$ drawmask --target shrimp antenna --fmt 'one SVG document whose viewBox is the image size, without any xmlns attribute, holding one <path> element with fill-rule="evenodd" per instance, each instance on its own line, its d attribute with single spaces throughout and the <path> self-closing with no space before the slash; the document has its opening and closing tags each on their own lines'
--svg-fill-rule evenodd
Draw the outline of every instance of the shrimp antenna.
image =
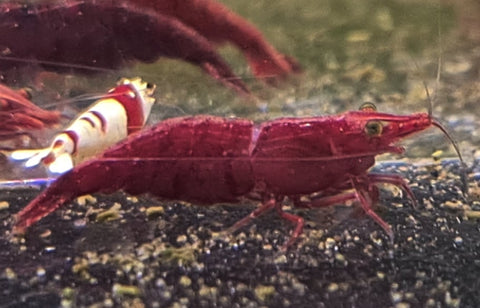
<svg viewBox="0 0 480 308">
<path fill-rule="evenodd" d="M 433 125 L 440 129 L 451 143 L 455 150 L 459 159 L 460 163 L 460 174 L 462 185 L 462 193 L 469 204 L 468 189 L 468 185 L 467 168 L 466 164 L 463 159 L 460 149 L 457 142 L 456 142 L 454 138 L 452 138 L 448 131 L 446 127 L 440 123 L 438 119 L 432 118 L 432 125 Z"/>
<path fill-rule="evenodd" d="M 460 163 L 460 174 L 462 185 L 462 193 L 469 204 L 468 187 L 467 166 L 463 159 L 460 149 L 456 140 L 452 138 L 445 126 L 440 123 L 438 119 L 433 118 L 433 104 L 436 99 L 439 87 L 442 67 L 442 56 L 443 52 L 442 47 L 443 46 L 441 38 L 442 37 L 441 26 L 441 15 L 439 12 L 437 20 L 438 38 L 439 52 L 437 64 L 437 69 L 435 87 L 433 100 L 431 100 L 428 90 L 428 88 L 425 81 L 423 81 L 426 92 L 427 93 L 427 97 L 430 102 L 429 107 L 429 115 L 432 119 L 432 124 L 441 130 L 444 134 L 449 140 L 454 148 L 458 156 Z"/>
<path fill-rule="evenodd" d="M 438 43 L 440 47 L 437 64 L 436 80 L 433 94 L 433 98 L 430 94 L 430 92 L 427 84 L 425 80 L 422 80 L 422 81 L 429 104 L 428 109 L 428 114 L 431 118 L 433 115 L 433 106 L 436 100 L 437 95 L 440 82 L 440 79 L 442 67 L 442 56 L 443 52 L 441 46 L 442 46 L 441 37 L 440 16 L 437 18 L 438 38 Z M 413 62 L 418 72 L 419 70 L 420 73 L 420 69 L 418 63 L 414 60 Z"/>
<path fill-rule="evenodd" d="M 431 118 L 433 115 L 433 100 L 430 94 L 430 92 L 427 84 L 425 80 L 423 79 L 422 78 L 422 82 L 426 94 L 428 103 L 429 103 L 428 108 L 428 114 Z M 412 60 L 414 64 L 417 71 L 419 72 L 421 71 L 419 66 L 416 60 L 412 58 Z M 440 74 L 440 70 L 438 68 L 437 73 L 437 81 L 439 81 Z M 438 86 L 437 84 L 436 88 L 437 90 L 437 86 Z"/>
<path fill-rule="evenodd" d="M 452 138 L 452 137 L 448 130 L 438 119 L 434 118 L 432 118 L 432 125 L 433 125 L 440 129 L 451 143 L 454 148 L 461 163 L 463 165 L 465 164 L 459 147 L 458 144 L 454 138 Z"/>
<path fill-rule="evenodd" d="M 42 105 L 42 108 L 48 108 L 60 106 L 69 105 L 75 103 L 86 101 L 90 101 L 97 100 L 105 98 L 114 98 L 122 95 L 126 93 L 128 93 L 128 91 L 124 91 L 126 92 L 121 92 L 114 94 L 107 94 L 99 92 L 95 93 L 90 93 L 82 94 L 69 98 L 63 99 L 59 101 Z M 149 90 L 147 89 L 143 89 L 138 91 L 140 91 L 141 92 Z"/>
<path fill-rule="evenodd" d="M 443 52 L 442 47 L 442 43 L 441 36 L 442 38 L 441 25 L 441 19 L 440 21 L 441 15 L 439 10 L 438 18 L 437 19 L 438 39 L 439 51 L 437 64 L 436 83 L 435 81 L 434 95 L 433 100 L 430 105 L 431 105 L 435 102 L 437 95 L 439 87 L 442 68 L 442 58 Z M 432 113 L 429 113 L 430 116 L 432 116 Z"/>
<path fill-rule="evenodd" d="M 8 61 L 22 63 L 29 63 L 54 66 L 60 68 L 68 68 L 81 69 L 91 71 L 103 72 L 110 73 L 115 72 L 115 70 L 111 69 L 91 66 L 87 65 L 68 63 L 53 61 L 44 60 L 30 59 L 31 58 L 26 59 L 18 57 L 8 56 L 0 56 L 0 60 L 4 61 Z"/>
<path fill-rule="evenodd" d="M 451 143 L 459 159 L 460 163 L 460 175 L 462 183 L 462 192 L 464 196 L 468 202 L 468 178 L 466 172 L 466 165 L 464 161 L 458 144 L 454 138 L 451 135 L 445 126 L 437 119 L 433 115 L 433 107 L 436 100 L 437 95 L 439 87 L 442 67 L 442 63 L 441 36 L 440 20 L 438 17 L 438 37 L 439 35 L 438 44 L 440 45 L 440 49 L 438 57 L 437 66 L 435 85 L 433 96 L 431 96 L 428 86 L 425 80 L 422 81 L 429 104 L 428 107 L 428 114 L 431 119 L 433 125 L 440 129 L 447 138 Z M 413 58 L 413 62 L 417 70 L 417 71 L 421 71 L 418 64 Z"/>
</svg>

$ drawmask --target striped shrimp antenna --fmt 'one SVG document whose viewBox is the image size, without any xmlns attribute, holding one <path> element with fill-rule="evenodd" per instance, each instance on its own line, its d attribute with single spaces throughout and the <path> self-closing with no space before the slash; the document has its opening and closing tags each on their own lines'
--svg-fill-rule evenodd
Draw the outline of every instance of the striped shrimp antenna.
<svg viewBox="0 0 480 308">
<path fill-rule="evenodd" d="M 50 175 L 58 175 L 67 172 L 77 164 L 96 155 L 108 147 L 122 140 L 132 133 L 142 129 L 146 122 L 154 102 L 153 94 L 156 86 L 145 82 L 138 78 L 129 79 L 123 78 L 118 83 L 116 87 L 109 90 L 107 95 L 98 100 L 71 122 L 69 126 L 55 136 L 49 147 L 41 149 L 25 149 L 8 152 L 2 152 L 13 162 L 23 162 L 24 168 L 29 168 L 44 165 Z"/>
</svg>

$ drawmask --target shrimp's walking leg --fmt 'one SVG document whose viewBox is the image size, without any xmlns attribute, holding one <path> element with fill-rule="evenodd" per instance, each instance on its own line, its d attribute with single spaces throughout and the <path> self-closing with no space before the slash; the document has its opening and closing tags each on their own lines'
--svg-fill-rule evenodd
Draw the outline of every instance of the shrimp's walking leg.
<svg viewBox="0 0 480 308">
<path fill-rule="evenodd" d="M 294 206 L 298 208 L 303 208 L 307 209 L 325 207 L 337 204 L 340 204 L 350 200 L 356 200 L 357 196 L 355 192 L 347 192 L 349 193 L 344 193 L 326 196 L 322 196 L 317 198 L 313 198 L 309 201 L 294 200 Z"/>
<path fill-rule="evenodd" d="M 394 236 L 393 232 L 389 224 L 385 222 L 382 218 L 375 213 L 372 208 L 374 196 L 372 197 L 371 195 L 374 191 L 370 188 L 375 187 L 364 180 L 369 180 L 361 178 L 353 177 L 352 176 L 351 181 L 352 185 L 356 192 L 357 198 L 366 214 L 373 218 L 385 231 L 389 236 L 393 243 Z"/>
<path fill-rule="evenodd" d="M 265 202 L 258 208 L 256 209 L 248 215 L 235 223 L 233 226 L 229 227 L 226 231 L 228 233 L 233 233 L 237 231 L 239 229 L 250 223 L 252 220 L 260 216 L 274 208 L 276 206 L 277 202 L 276 200 L 272 198 Z"/>
<path fill-rule="evenodd" d="M 277 211 L 282 218 L 287 220 L 295 224 L 296 226 L 292 233 L 292 234 L 289 240 L 283 245 L 281 249 L 282 251 L 286 251 L 288 248 L 290 246 L 295 242 L 301 233 L 302 233 L 304 224 L 304 220 L 302 217 L 288 213 L 284 212 L 281 208 L 281 204 L 278 205 L 280 206 L 276 206 Z"/>
<path fill-rule="evenodd" d="M 300 217 L 283 211 L 282 206 L 281 200 L 276 200 L 275 198 L 271 198 L 265 202 L 258 208 L 226 230 L 227 233 L 232 233 L 251 222 L 254 219 L 275 208 L 280 216 L 284 219 L 290 221 L 296 225 L 291 237 L 282 247 L 283 252 L 284 251 L 295 242 L 298 237 L 302 232 L 304 224 L 304 220 Z"/>
</svg>

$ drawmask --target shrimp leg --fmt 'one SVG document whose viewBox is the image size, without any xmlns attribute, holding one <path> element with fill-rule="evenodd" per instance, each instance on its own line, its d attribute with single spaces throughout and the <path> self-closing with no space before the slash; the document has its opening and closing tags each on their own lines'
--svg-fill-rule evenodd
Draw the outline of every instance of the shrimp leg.
<svg viewBox="0 0 480 308">
<path fill-rule="evenodd" d="M 372 197 L 372 186 L 368 184 L 368 181 L 365 181 L 365 178 L 351 177 L 351 182 L 361 206 L 364 211 L 368 215 L 381 226 L 384 230 L 389 236 L 393 242 L 394 235 L 393 231 L 388 223 L 387 223 L 379 216 L 375 212 L 372 208 L 372 206 L 374 203 L 375 197 Z"/>
</svg>

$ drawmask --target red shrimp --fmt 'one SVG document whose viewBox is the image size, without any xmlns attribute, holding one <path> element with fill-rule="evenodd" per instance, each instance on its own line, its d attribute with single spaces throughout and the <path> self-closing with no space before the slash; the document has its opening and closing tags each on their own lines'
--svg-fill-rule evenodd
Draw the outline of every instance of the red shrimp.
<svg viewBox="0 0 480 308">
<path fill-rule="evenodd" d="M 158 1 L 154 0 L 133 0 L 134 3 L 145 7 L 155 9 L 157 12 L 177 18 L 187 25 L 193 28 L 208 39 L 217 43 L 231 42 L 243 52 L 248 60 L 254 74 L 262 80 L 269 82 L 282 78 L 293 72 L 300 72 L 300 66 L 293 58 L 284 55 L 279 52 L 264 39 L 260 31 L 256 29 L 253 25 L 218 2 L 213 0 L 193 0 L 189 1 L 179 0 Z"/>
<path fill-rule="evenodd" d="M 198 116 L 175 118 L 164 121 L 149 129 L 143 131 L 108 149 L 96 158 L 81 164 L 59 178 L 16 216 L 14 232 L 21 232 L 37 221 L 78 196 L 97 192 L 108 193 L 121 190 L 133 195 L 149 193 L 160 198 L 182 200 L 201 205 L 209 205 L 225 202 L 236 202 L 244 198 L 261 201 L 261 205 L 249 215 L 235 224 L 229 231 L 234 231 L 266 212 L 275 209 L 281 217 L 295 224 L 295 229 L 284 247 L 290 246 L 302 232 L 304 222 L 302 218 L 282 211 L 282 203 L 287 198 L 293 201 L 295 206 L 306 208 L 322 207 L 348 200 L 357 200 L 365 212 L 375 220 L 389 235 L 393 236 L 391 228 L 371 207 L 377 200 L 376 184 L 385 183 L 399 186 L 413 199 L 413 194 L 400 176 L 368 173 L 369 168 L 374 165 L 376 155 L 384 153 L 401 153 L 404 149 L 393 144 L 397 141 L 431 126 L 439 127 L 446 135 L 445 129 L 426 112 L 409 115 L 396 115 L 377 112 L 368 107 L 358 111 L 353 111 L 333 116 L 298 118 L 281 118 L 256 125 L 247 119 Z M 301 202 L 299 198 L 321 192 L 325 193 L 309 203 Z M 458 154 L 458 146 L 452 141 Z M 354 192 L 345 192 L 351 188 Z"/>
<path fill-rule="evenodd" d="M 14 2 L 1 2 L 0 7 L 0 68 L 3 72 L 10 71 L 36 63 L 44 69 L 60 72 L 92 73 L 121 68 L 134 61 L 153 62 L 162 56 L 186 61 L 200 67 L 218 81 L 242 94 L 249 94 L 247 87 L 231 70 L 207 39 L 192 28 L 186 25 L 176 18 L 139 7 L 128 1 L 67 1 L 51 4 L 43 2 L 25 5 Z"/>
<path fill-rule="evenodd" d="M 61 116 L 58 111 L 49 111 L 41 108 L 32 103 L 22 91 L 16 91 L 10 88 L 0 84 L 0 140 L 11 139 L 21 134 L 25 134 L 28 130 L 42 129 L 59 123 Z"/>
</svg>

